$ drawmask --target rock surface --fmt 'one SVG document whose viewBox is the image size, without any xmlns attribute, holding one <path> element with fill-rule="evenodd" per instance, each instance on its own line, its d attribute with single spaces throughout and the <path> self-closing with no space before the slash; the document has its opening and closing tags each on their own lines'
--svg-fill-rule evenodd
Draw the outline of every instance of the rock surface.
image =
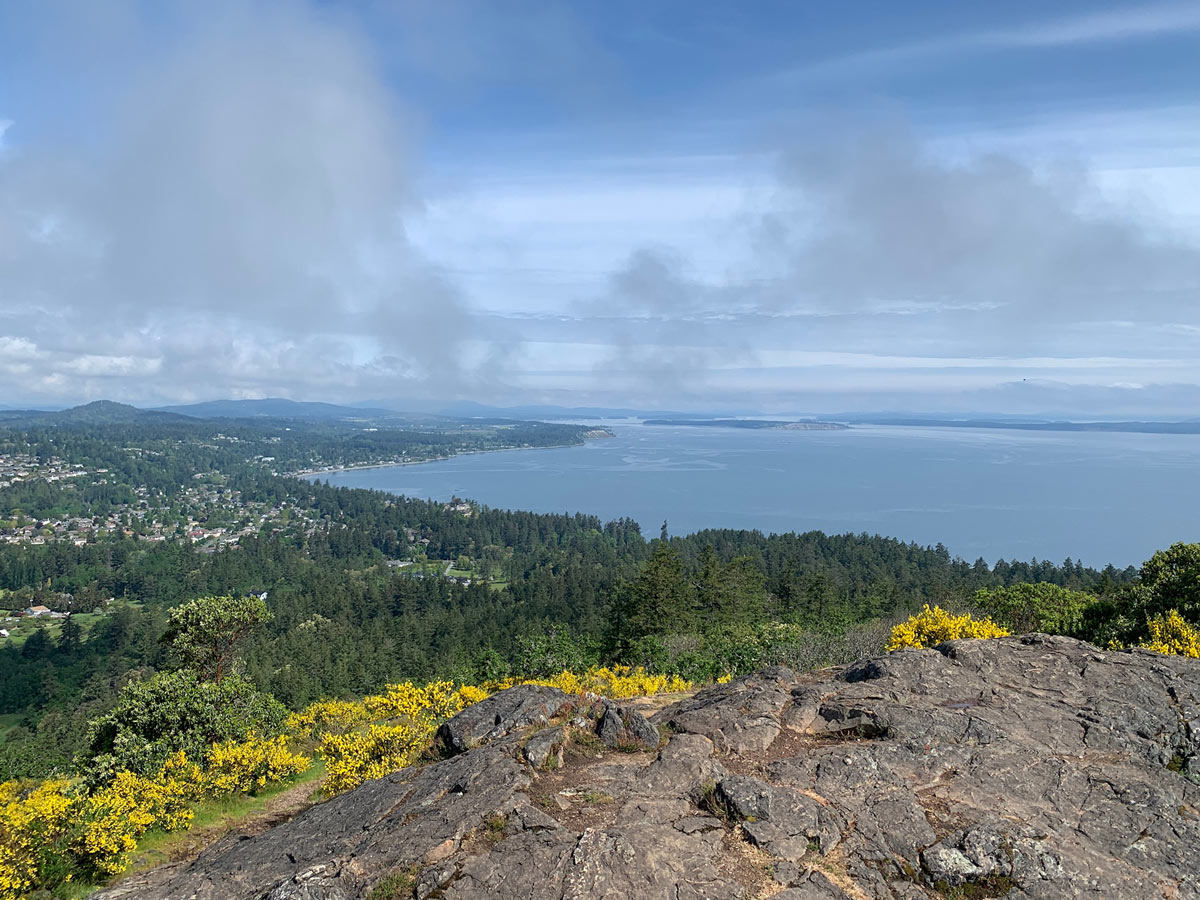
<svg viewBox="0 0 1200 900">
<path fill-rule="evenodd" d="M 660 750 L 635 750 L 630 734 L 651 740 L 635 701 L 593 704 L 590 719 L 567 696 L 515 688 L 461 714 L 439 734 L 450 758 L 371 782 L 257 836 L 229 835 L 186 866 L 137 876 L 99 895 L 103 898 L 269 898 L 273 900 L 359 900 L 390 877 L 387 898 L 668 898 L 676 900 L 772 897 L 782 900 L 911 900 L 958 897 L 1022 900 L 1199 900 L 1200 888 L 1200 661 L 1135 653 L 1109 653 L 1070 639 L 1031 635 L 996 640 L 951 642 L 933 650 L 910 651 L 802 677 L 779 667 L 686 697 L 649 718 L 671 737 Z M 608 750 L 597 733 L 609 718 L 619 749 Z M 564 748 L 562 767 L 548 766 Z"/>
</svg>

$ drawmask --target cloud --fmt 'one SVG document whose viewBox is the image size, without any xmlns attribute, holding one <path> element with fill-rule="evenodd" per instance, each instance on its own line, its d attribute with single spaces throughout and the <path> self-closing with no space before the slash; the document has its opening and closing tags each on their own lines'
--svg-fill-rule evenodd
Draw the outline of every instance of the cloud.
<svg viewBox="0 0 1200 900">
<path fill-rule="evenodd" d="M 1156 409 L 1186 394 L 1168 385 L 1200 381 L 1196 339 L 1200 331 L 1200 247 L 1106 200 L 1088 171 L 1077 165 L 1034 165 L 999 154 L 945 158 L 900 133 L 874 133 L 795 144 L 779 153 L 774 188 L 755 195 L 737 250 L 720 249 L 737 260 L 716 278 L 698 275 L 689 254 L 671 246 L 648 245 L 634 251 L 590 300 L 574 306 L 575 318 L 542 320 L 532 325 L 545 341 L 560 341 L 568 369 L 572 342 L 606 342 L 614 349 L 598 363 L 578 354 L 578 367 L 665 403 L 672 392 L 698 406 L 719 397 L 749 396 L 798 409 L 955 408 L 964 396 L 995 410 L 1005 404 L 1064 403 L 1074 390 L 1092 411 L 1099 395 Z M 1062 386 L 1054 393 L 997 389 L 1015 376 Z M 1135 392 L 1105 387 L 1129 383 L 1144 386 Z"/>
<path fill-rule="evenodd" d="M 864 74 L 876 75 L 921 63 L 972 53 L 1012 50 L 1051 49 L 1200 32 L 1200 8 L 1193 3 L 1168 2 L 1044 20 L 1015 28 L 991 29 L 959 33 L 882 48 L 856 52 L 790 69 L 773 77 L 771 81 L 784 82 L 851 77 Z"/>
<path fill-rule="evenodd" d="M 1141 321 L 1200 321 L 1196 300 L 1200 282 L 1200 249 L 1184 241 L 1148 231 L 1134 218 L 1105 202 L 1084 171 L 1071 166 L 1039 171 L 1011 157 L 988 155 L 964 161 L 939 160 L 905 138 L 874 135 L 819 148 L 788 151 L 781 158 L 779 204 L 764 214 L 758 226 L 754 268 L 771 272 L 776 279 L 769 292 L 768 307 L 780 310 L 885 312 L 968 311 L 991 326 L 1050 327 L 1073 322 L 1117 318 L 1135 308 Z"/>
<path fill-rule="evenodd" d="M 0 157 L 0 290 L 0 334 L 35 344 L 45 352 L 74 354 L 73 365 L 58 364 L 54 391 L 73 397 L 98 389 L 140 399 L 162 399 L 228 384 L 242 391 L 309 391 L 312 397 L 389 384 L 397 390 L 453 389 L 462 380 L 458 348 L 473 326 L 458 288 L 406 238 L 405 218 L 420 214 L 421 200 L 414 186 L 414 143 L 403 112 L 372 63 L 372 51 L 351 26 L 294 4 L 217 5 L 165 51 L 145 51 L 143 68 L 105 111 L 103 130 L 91 141 L 22 143 Z M 34 391 L 34 386 L 9 382 L 5 392 Z M 97 387 L 96 377 L 131 376 Z"/>
</svg>

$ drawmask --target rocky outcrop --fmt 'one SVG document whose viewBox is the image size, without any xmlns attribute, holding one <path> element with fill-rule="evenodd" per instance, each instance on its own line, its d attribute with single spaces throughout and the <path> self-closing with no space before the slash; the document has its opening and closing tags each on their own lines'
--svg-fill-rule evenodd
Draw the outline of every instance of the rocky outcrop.
<svg viewBox="0 0 1200 900">
<path fill-rule="evenodd" d="M 463 713 L 439 734 L 447 758 L 369 783 L 255 837 L 230 835 L 184 868 L 134 878 L 100 895 L 106 898 L 269 898 L 275 900 L 378 898 L 688 898 L 776 897 L 780 900 L 901 900 L 1002 897 L 1012 900 L 1198 900 L 1200 893 L 1200 661 L 1138 653 L 1111 653 L 1065 638 L 1031 635 L 996 640 L 951 642 L 934 650 L 904 651 L 839 670 L 800 676 L 780 667 L 699 692 L 649 716 L 635 702 L 586 704 L 542 690 L 513 689 Z M 669 738 L 659 748 L 651 730 Z"/>
</svg>

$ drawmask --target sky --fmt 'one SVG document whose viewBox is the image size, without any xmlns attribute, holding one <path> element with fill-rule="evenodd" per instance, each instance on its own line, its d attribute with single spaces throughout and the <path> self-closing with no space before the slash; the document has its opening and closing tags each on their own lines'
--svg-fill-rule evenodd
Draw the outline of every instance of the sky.
<svg viewBox="0 0 1200 900">
<path fill-rule="evenodd" d="M 433 409 L 457 401 L 799 414 L 882 411 L 1136 417 L 1198 416 L 1200 409 L 1200 3 L 775 2 L 409 0 L 405 2 L 0 0 L 0 406 L 61 405 L 104 398 L 151 406 L 213 399 L 275 397 Z"/>
</svg>

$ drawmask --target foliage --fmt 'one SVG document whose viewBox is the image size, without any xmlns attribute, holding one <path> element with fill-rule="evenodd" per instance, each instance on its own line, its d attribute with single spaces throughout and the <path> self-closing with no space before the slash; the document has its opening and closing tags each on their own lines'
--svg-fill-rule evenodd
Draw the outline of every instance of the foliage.
<svg viewBox="0 0 1200 900">
<path fill-rule="evenodd" d="M 1142 586 L 1152 593 L 1152 612 L 1159 613 L 1174 609 L 1191 621 L 1200 620 L 1200 543 L 1188 543 L 1178 542 L 1163 550 L 1158 551 L 1141 566 L 1140 577 Z"/>
<path fill-rule="evenodd" d="M 645 696 L 690 690 L 694 684 L 675 675 L 651 674 L 643 668 L 619 665 L 610 667 L 592 667 L 578 674 L 565 670 L 550 678 L 516 678 L 486 683 L 481 687 L 489 693 L 504 689 L 519 684 L 540 684 L 556 687 L 570 694 L 594 694 L 616 699 Z"/>
<path fill-rule="evenodd" d="M 894 627 L 887 647 L 888 651 L 909 648 L 929 648 L 948 640 L 992 638 L 1007 636 L 1009 632 L 993 622 L 990 618 L 978 619 L 967 613 L 956 615 L 944 610 L 939 606 L 930 607 L 926 604 L 922 611 Z"/>
<path fill-rule="evenodd" d="M 433 735 L 433 728 L 423 721 L 391 725 L 373 724 L 363 730 L 340 734 L 325 734 L 317 750 L 325 761 L 327 773 L 324 789 L 331 794 L 337 794 L 358 786 L 366 781 L 381 777 L 412 764 L 426 747 Z"/>
<path fill-rule="evenodd" d="M 0 900 L 21 900 L 34 886 L 57 887 L 73 878 L 71 867 L 62 860 L 76 816 L 76 800 L 68 794 L 68 782 L 64 780 L 48 780 L 26 791 L 15 781 L 0 783 Z"/>
<path fill-rule="evenodd" d="M 1016 633 L 1038 632 L 1069 635 L 1078 634 L 1083 624 L 1085 610 L 1097 601 L 1095 595 L 1046 583 L 1036 584 L 1023 583 L 1009 586 L 976 591 L 972 599 L 973 604 L 990 613 L 999 621 Z"/>
<path fill-rule="evenodd" d="M 289 751 L 287 737 L 280 735 L 270 739 L 254 738 L 242 741 L 226 741 L 212 746 L 208 752 L 202 783 L 204 791 L 208 796 L 221 797 L 244 793 L 254 793 L 270 784 L 282 781 L 307 771 L 311 762 L 306 756 Z"/>
<path fill-rule="evenodd" d="M 1140 583 L 1124 586 L 1103 597 L 1086 609 L 1080 636 L 1096 644 L 1107 646 L 1129 646 L 1153 641 L 1148 629 L 1150 623 L 1174 613 L 1185 623 L 1200 623 L 1200 543 L 1180 543 L 1156 552 L 1139 570 Z"/>
<path fill-rule="evenodd" d="M 227 595 L 198 597 L 170 610 L 169 623 L 164 639 L 182 658 L 187 666 L 191 667 L 203 677 L 219 683 L 230 669 L 237 644 L 256 628 L 269 622 L 273 617 L 262 598 L 256 595 L 237 597 Z"/>
<path fill-rule="evenodd" d="M 1200 627 L 1188 623 L 1176 609 L 1149 618 L 1147 625 L 1149 640 L 1142 647 L 1159 653 L 1200 658 Z"/>
<path fill-rule="evenodd" d="M 88 793 L 82 784 L 64 779 L 48 780 L 26 788 L 15 782 L 0 784 L 0 900 L 17 900 L 35 888 L 53 890 L 73 880 L 101 880 L 124 871 L 140 836 L 152 829 L 171 831 L 187 828 L 193 819 L 192 805 L 200 799 L 252 792 L 306 771 L 311 760 L 288 750 L 284 737 L 269 739 L 254 738 L 215 745 L 207 752 L 207 767 L 196 764 L 182 750 L 170 755 L 158 770 L 146 776 L 126 770 L 118 771 L 109 783 Z"/>
<path fill-rule="evenodd" d="M 157 674 L 144 681 L 134 682 L 125 687 L 113 709 L 91 721 L 83 760 L 90 783 L 103 783 L 122 769 L 145 775 L 158 769 L 173 752 L 184 751 L 190 758 L 201 758 L 211 744 L 243 738 L 248 734 L 269 735 L 279 732 L 286 712 L 280 703 L 238 675 L 226 677 L 221 682 L 205 681 L 189 670 Z"/>
</svg>

